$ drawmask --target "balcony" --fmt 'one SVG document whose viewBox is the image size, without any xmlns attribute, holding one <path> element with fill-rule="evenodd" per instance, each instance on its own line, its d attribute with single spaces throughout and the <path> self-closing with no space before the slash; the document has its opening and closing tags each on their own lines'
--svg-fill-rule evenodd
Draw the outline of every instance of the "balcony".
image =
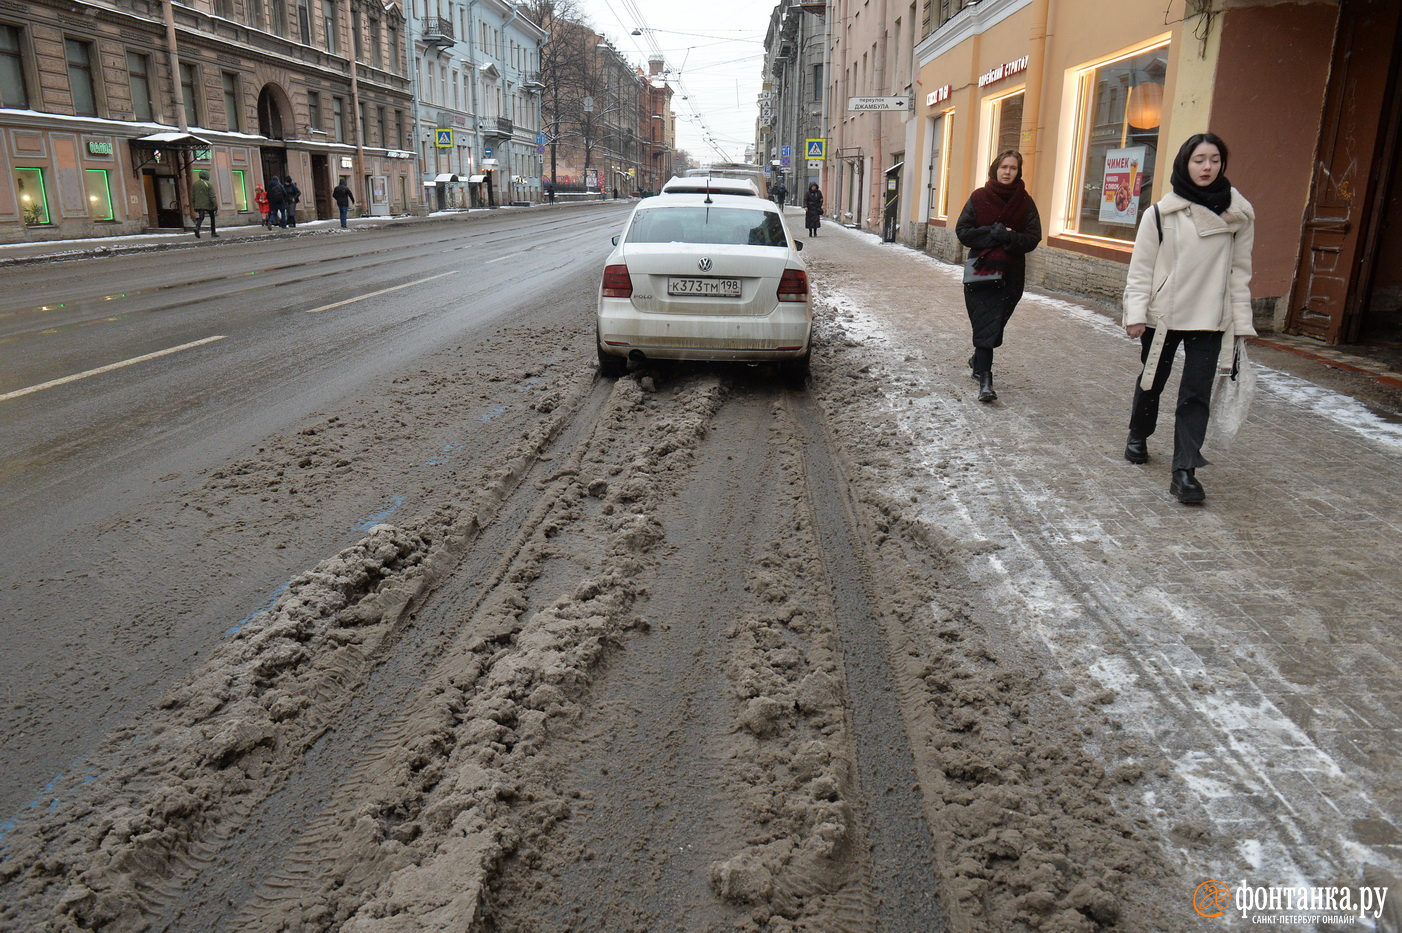
<svg viewBox="0 0 1402 933">
<path fill-rule="evenodd" d="M 444 48 L 454 46 L 453 25 L 451 20 L 438 17 L 425 17 L 422 22 L 423 31 L 422 40 L 430 47 Z"/>
<path fill-rule="evenodd" d="M 514 125 L 511 119 L 503 117 L 498 117 L 494 119 L 488 118 L 481 120 L 481 131 L 485 138 L 510 139 L 514 132 Z"/>
</svg>

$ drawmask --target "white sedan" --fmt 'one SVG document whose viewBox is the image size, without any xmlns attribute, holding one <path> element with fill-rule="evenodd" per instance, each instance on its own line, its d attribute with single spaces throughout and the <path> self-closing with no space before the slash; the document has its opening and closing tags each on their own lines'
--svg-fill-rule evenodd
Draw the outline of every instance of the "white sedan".
<svg viewBox="0 0 1402 933">
<path fill-rule="evenodd" d="M 604 269 L 598 308 L 598 357 L 602 375 L 622 376 L 629 360 L 639 363 L 647 359 L 777 362 L 792 376 L 801 380 L 808 368 L 813 315 L 807 271 L 799 252 L 802 244 L 791 237 L 775 204 L 752 196 L 712 194 L 670 194 L 643 200 L 634 210 Z"/>
</svg>

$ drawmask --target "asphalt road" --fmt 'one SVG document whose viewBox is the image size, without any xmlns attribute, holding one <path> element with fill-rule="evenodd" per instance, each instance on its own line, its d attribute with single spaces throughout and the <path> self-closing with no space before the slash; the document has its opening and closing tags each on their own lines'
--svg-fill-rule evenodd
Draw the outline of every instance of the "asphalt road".
<svg viewBox="0 0 1402 933">
<path fill-rule="evenodd" d="M 224 460 L 319 413 L 337 411 L 395 373 L 415 370 L 418 359 L 446 347 L 461 347 L 469 361 L 483 340 L 524 319 L 548 326 L 591 303 L 600 264 L 626 208 L 608 205 L 550 212 L 472 214 L 331 234 L 240 239 L 128 255 L 4 268 L 0 277 L 0 548 L 7 555 L 0 632 L 0 730 L 4 743 L 0 813 L 13 813 L 103 735 L 144 708 L 175 670 L 210 648 L 210 620 L 237 621 L 263 604 L 302 560 L 308 567 L 380 507 L 379 499 L 323 501 L 296 522 L 298 534 L 233 559 L 208 547 L 219 528 L 180 519 L 181 496 Z"/>
</svg>

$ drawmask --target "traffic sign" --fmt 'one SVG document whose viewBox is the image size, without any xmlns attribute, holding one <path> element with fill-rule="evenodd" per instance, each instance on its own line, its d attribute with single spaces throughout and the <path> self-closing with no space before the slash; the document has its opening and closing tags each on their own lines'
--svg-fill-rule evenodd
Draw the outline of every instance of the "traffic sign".
<svg viewBox="0 0 1402 933">
<path fill-rule="evenodd" d="M 435 129 L 435 146 L 451 148 L 454 144 L 453 138 L 455 132 L 451 129 Z"/>
<path fill-rule="evenodd" d="M 781 156 L 780 162 L 783 167 L 787 168 L 791 166 L 792 162 L 792 157 L 788 155 L 783 155 L 785 156 Z"/>
<path fill-rule="evenodd" d="M 793 153 L 792 152 L 792 146 L 781 146 L 780 153 L 781 157 L 791 157 Z"/>
<path fill-rule="evenodd" d="M 825 139 L 811 139 L 806 139 L 807 158 L 811 160 L 816 159 L 820 160 L 825 159 Z"/>
<path fill-rule="evenodd" d="M 849 97 L 847 106 L 848 112 L 885 111 L 902 111 L 911 112 L 914 108 L 913 96 L 889 96 L 887 97 Z"/>
</svg>

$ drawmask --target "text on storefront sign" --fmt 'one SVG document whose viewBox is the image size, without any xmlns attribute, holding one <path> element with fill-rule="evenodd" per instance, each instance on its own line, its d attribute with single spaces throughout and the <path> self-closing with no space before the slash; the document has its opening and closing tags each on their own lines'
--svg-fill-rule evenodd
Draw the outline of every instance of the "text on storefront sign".
<svg viewBox="0 0 1402 933">
<path fill-rule="evenodd" d="M 998 65 L 981 76 L 979 80 L 979 86 L 984 87 L 990 84 L 995 83 L 1027 69 L 1030 57 L 1025 55 L 1018 59 Z"/>
<path fill-rule="evenodd" d="M 929 93 L 926 98 L 926 106 L 932 106 L 950 99 L 952 92 L 952 85 L 946 85 Z"/>
</svg>

